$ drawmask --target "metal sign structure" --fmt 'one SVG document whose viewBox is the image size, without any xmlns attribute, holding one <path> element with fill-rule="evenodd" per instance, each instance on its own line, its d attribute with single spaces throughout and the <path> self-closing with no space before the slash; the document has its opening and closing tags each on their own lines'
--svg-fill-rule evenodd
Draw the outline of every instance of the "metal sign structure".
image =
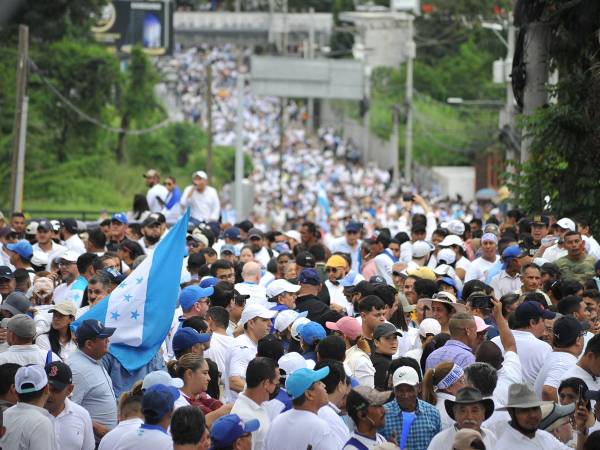
<svg viewBox="0 0 600 450">
<path fill-rule="evenodd" d="M 341 60 L 319 59 L 311 60 L 285 57 L 253 56 L 251 60 L 251 67 L 250 84 L 254 93 L 260 95 L 284 97 L 361 100 L 364 95 L 364 67 L 362 63 L 354 60 Z"/>
</svg>

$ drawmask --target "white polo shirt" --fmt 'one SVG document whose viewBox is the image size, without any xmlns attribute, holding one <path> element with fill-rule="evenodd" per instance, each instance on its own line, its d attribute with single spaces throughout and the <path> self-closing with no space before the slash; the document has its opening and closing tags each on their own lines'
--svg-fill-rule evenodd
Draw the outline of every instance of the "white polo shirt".
<svg viewBox="0 0 600 450">
<path fill-rule="evenodd" d="M 154 213 L 161 212 L 163 208 L 163 204 L 156 199 L 159 198 L 164 201 L 168 198 L 169 192 L 166 187 L 160 184 L 154 184 L 148 191 L 146 196 L 150 211 Z"/>
<path fill-rule="evenodd" d="M 337 439 L 337 444 L 335 448 L 342 448 L 346 442 L 350 439 L 350 431 L 348 427 L 341 417 L 342 413 L 340 409 L 335 405 L 330 402 L 328 404 L 320 408 L 318 412 L 319 417 L 323 419 L 330 426 L 332 435 Z"/>
<path fill-rule="evenodd" d="M 258 404 L 248 397 L 243 393 L 240 393 L 231 410 L 231 414 L 236 414 L 245 422 L 254 419 L 258 419 L 260 423 L 260 427 L 256 431 L 252 432 L 252 450 L 262 450 L 264 447 L 264 442 L 270 426 L 270 419 L 268 414 L 264 407 Z"/>
<path fill-rule="evenodd" d="M 224 381 L 224 387 L 225 403 L 233 403 L 238 397 L 238 393 L 230 389 L 229 388 L 229 378 L 237 376 L 245 379 L 247 367 L 250 361 L 256 357 L 257 349 L 257 344 L 249 338 L 247 334 L 245 333 L 233 339 L 234 341 L 231 349 L 226 371 L 226 375 L 223 377 Z"/>
<path fill-rule="evenodd" d="M 515 429 L 507 423 L 497 425 L 496 430 L 497 443 L 495 448 L 501 449 L 528 450 L 572 450 L 571 448 L 563 444 L 548 432 L 538 429 L 533 439 L 527 437 Z"/>
<path fill-rule="evenodd" d="M 589 389 L 595 391 L 600 390 L 600 379 L 594 377 L 586 371 L 577 365 L 575 363 L 570 369 L 563 373 L 560 381 L 570 378 L 575 377 L 579 378 L 585 382 Z"/>
<path fill-rule="evenodd" d="M 441 432 L 434 436 L 426 450 L 452 450 L 454 440 L 458 429 L 454 425 L 446 429 L 443 429 Z M 497 449 L 496 444 L 497 438 L 493 432 L 481 427 L 480 432 L 486 449 Z"/>
<path fill-rule="evenodd" d="M 135 417 L 135 418 L 123 420 L 112 430 L 107 433 L 101 440 L 99 445 L 98 450 L 113 450 L 122 436 L 132 431 L 136 430 L 143 424 L 143 420 L 140 418 Z"/>
<path fill-rule="evenodd" d="M 142 424 L 140 427 L 123 435 L 113 450 L 173 450 L 173 442 L 171 437 L 166 430 L 157 425 L 152 425 Z"/>
<path fill-rule="evenodd" d="M 311 450 L 329 450 L 336 449 L 336 440 L 330 431 L 329 424 L 319 417 L 317 414 L 307 411 L 292 409 L 279 415 L 271 424 L 266 439 L 265 450 L 296 450 L 306 450 L 310 445 Z"/>
<path fill-rule="evenodd" d="M 210 348 L 204 351 L 204 356 L 212 360 L 216 363 L 221 374 L 225 374 L 226 364 L 230 350 L 234 342 L 234 338 L 228 335 L 224 335 L 213 332 L 210 341 Z"/>
<path fill-rule="evenodd" d="M 65 401 L 65 407 L 61 413 L 54 418 L 54 428 L 56 436 L 57 445 L 60 450 L 94 450 L 95 444 L 91 418 L 87 410 L 66 398 Z"/>
<path fill-rule="evenodd" d="M 48 350 L 43 350 L 35 344 L 31 344 L 29 345 L 13 345 L 8 347 L 8 349 L 0 354 L 0 364 L 11 363 L 15 363 L 24 366 L 34 364 L 41 365 L 43 368 L 46 364 L 48 354 Z M 51 361 L 60 361 L 61 359 L 55 354 L 51 352 Z"/>
<path fill-rule="evenodd" d="M 57 450 L 54 428 L 52 422 L 53 418 L 49 412 L 43 408 L 25 403 L 19 402 L 3 412 L 3 424 L 6 429 L 6 433 L 0 440 L 0 448 L 8 450 L 19 450 L 23 449 L 42 450 Z"/>
<path fill-rule="evenodd" d="M 558 389 L 564 373 L 576 365 L 578 358 L 570 353 L 559 351 L 555 351 L 548 355 L 544 364 L 539 373 L 534 386 L 534 391 L 540 400 L 542 397 L 543 386 L 546 385 Z"/>
<path fill-rule="evenodd" d="M 521 362 L 524 382 L 533 387 L 537 377 L 547 358 L 552 351 L 552 347 L 547 343 L 537 338 L 530 331 L 515 330 L 511 330 L 516 342 L 517 352 Z M 500 335 L 490 340 L 499 347 L 504 355 L 504 350 L 500 340 Z"/>
</svg>

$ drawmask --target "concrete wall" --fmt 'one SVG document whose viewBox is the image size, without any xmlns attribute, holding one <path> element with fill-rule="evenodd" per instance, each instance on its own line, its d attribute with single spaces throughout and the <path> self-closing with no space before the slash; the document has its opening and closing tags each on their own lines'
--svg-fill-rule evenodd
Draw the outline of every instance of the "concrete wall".
<svg viewBox="0 0 600 450">
<path fill-rule="evenodd" d="M 475 195 L 475 168 L 471 166 L 435 166 L 430 169 L 439 185 L 441 195 L 445 196 L 454 197 L 458 194 L 462 196 L 465 201 L 470 201 L 474 199 Z"/>
</svg>

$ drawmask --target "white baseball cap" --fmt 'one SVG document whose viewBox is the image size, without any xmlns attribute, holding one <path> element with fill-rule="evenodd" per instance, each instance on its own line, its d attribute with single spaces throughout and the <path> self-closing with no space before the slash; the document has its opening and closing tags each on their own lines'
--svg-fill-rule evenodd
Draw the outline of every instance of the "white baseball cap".
<svg viewBox="0 0 600 450">
<path fill-rule="evenodd" d="M 435 248 L 431 243 L 421 240 L 415 241 L 412 245 L 412 254 L 413 258 L 421 258 L 426 256 L 434 250 Z"/>
<path fill-rule="evenodd" d="M 463 222 L 455 219 L 456 220 L 452 220 L 447 224 L 447 228 L 449 232 L 453 235 L 463 235 L 465 231 L 465 226 Z"/>
<path fill-rule="evenodd" d="M 267 287 L 267 298 L 273 298 L 285 292 L 290 293 L 295 293 L 300 290 L 300 286 L 291 283 L 284 279 L 278 279 L 271 282 Z"/>
<path fill-rule="evenodd" d="M 399 367 L 394 373 L 392 381 L 394 388 L 402 384 L 406 384 L 411 386 L 415 386 L 419 384 L 419 377 L 416 371 L 412 367 L 406 366 Z"/>
<path fill-rule="evenodd" d="M 306 360 L 303 356 L 296 352 L 290 352 L 285 354 L 278 360 L 278 364 L 279 368 L 285 370 L 286 376 L 290 375 L 298 369 L 307 368 L 312 370 L 314 368 L 316 363 L 312 360 Z"/>
<path fill-rule="evenodd" d="M 429 334 L 436 335 L 441 333 L 441 325 L 436 319 L 432 318 L 427 318 L 420 322 L 419 328 L 419 332 L 420 336 L 425 337 Z"/>
<path fill-rule="evenodd" d="M 291 327 L 291 334 L 294 339 L 298 341 L 300 340 L 299 336 L 299 332 L 298 330 L 299 326 L 311 322 L 309 321 L 311 320 L 306 317 L 298 317 L 293 323 Z"/>
<path fill-rule="evenodd" d="M 562 218 L 556 222 L 559 227 L 563 229 L 566 229 L 572 231 L 576 231 L 576 226 L 573 220 L 572 220 L 568 218 Z"/>
<path fill-rule="evenodd" d="M 77 252 L 70 250 L 67 251 L 59 255 L 59 258 L 70 262 L 77 262 L 78 257 L 81 256 Z"/>
<path fill-rule="evenodd" d="M 158 370 L 149 373 L 144 377 L 142 385 L 142 389 L 146 390 L 155 385 L 160 384 L 167 386 L 171 386 L 178 389 L 182 388 L 184 384 L 183 380 L 179 378 L 175 378 L 171 377 L 168 373 L 162 370 Z"/>
<path fill-rule="evenodd" d="M 208 177 L 205 171 L 200 170 L 195 172 L 194 171 L 193 177 L 199 177 L 204 179 L 208 179 Z"/>
<path fill-rule="evenodd" d="M 272 319 L 277 313 L 277 311 L 269 310 L 264 306 L 257 303 L 251 304 L 246 304 L 242 313 L 239 323 L 239 325 L 243 325 L 252 319 L 258 317 L 266 319 Z"/>
<path fill-rule="evenodd" d="M 308 314 L 308 311 L 306 311 L 299 313 L 294 310 L 284 310 L 279 312 L 275 318 L 274 325 L 275 330 L 281 332 L 287 329 L 296 319 L 301 318 L 306 318 Z"/>
<path fill-rule="evenodd" d="M 285 231 L 284 235 L 289 238 L 296 240 L 298 243 L 301 242 L 301 236 L 299 232 L 295 230 L 290 230 L 286 232 Z"/>
<path fill-rule="evenodd" d="M 459 246 L 464 249 L 464 241 L 458 236 L 453 234 L 449 234 L 451 235 L 447 235 L 439 244 L 439 247 L 449 247 L 455 245 Z"/>
<path fill-rule="evenodd" d="M 41 251 L 34 251 L 31 260 L 31 264 L 35 265 L 36 266 L 47 266 L 47 265 L 49 261 L 48 256 L 45 252 Z"/>
<path fill-rule="evenodd" d="M 445 264 L 453 264 L 456 260 L 456 255 L 452 249 L 448 248 L 442 248 L 438 253 L 436 257 L 437 261 L 439 262 L 444 261 Z"/>
<path fill-rule="evenodd" d="M 25 366 L 18 369 L 15 376 L 15 382 L 16 392 L 20 394 L 24 394 L 36 392 L 42 390 L 48 383 L 47 375 L 44 368 L 39 365 L 28 365 L 30 366 Z"/>
</svg>

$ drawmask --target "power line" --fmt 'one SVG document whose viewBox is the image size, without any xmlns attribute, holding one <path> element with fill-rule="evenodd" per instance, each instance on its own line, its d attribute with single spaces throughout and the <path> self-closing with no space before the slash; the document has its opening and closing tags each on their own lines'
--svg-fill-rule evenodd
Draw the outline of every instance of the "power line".
<svg viewBox="0 0 600 450">
<path fill-rule="evenodd" d="M 118 134 L 133 135 L 141 135 L 153 132 L 165 127 L 173 122 L 168 118 L 163 121 L 150 127 L 142 129 L 130 130 L 110 126 L 103 123 L 85 112 L 72 103 L 70 100 L 59 91 L 45 78 L 40 69 L 30 57 L 29 59 L 29 63 L 32 70 L 34 72 L 40 77 L 43 83 L 48 89 L 52 93 L 57 97 L 68 107 L 77 114 L 80 118 L 97 126 L 107 131 Z"/>
</svg>

